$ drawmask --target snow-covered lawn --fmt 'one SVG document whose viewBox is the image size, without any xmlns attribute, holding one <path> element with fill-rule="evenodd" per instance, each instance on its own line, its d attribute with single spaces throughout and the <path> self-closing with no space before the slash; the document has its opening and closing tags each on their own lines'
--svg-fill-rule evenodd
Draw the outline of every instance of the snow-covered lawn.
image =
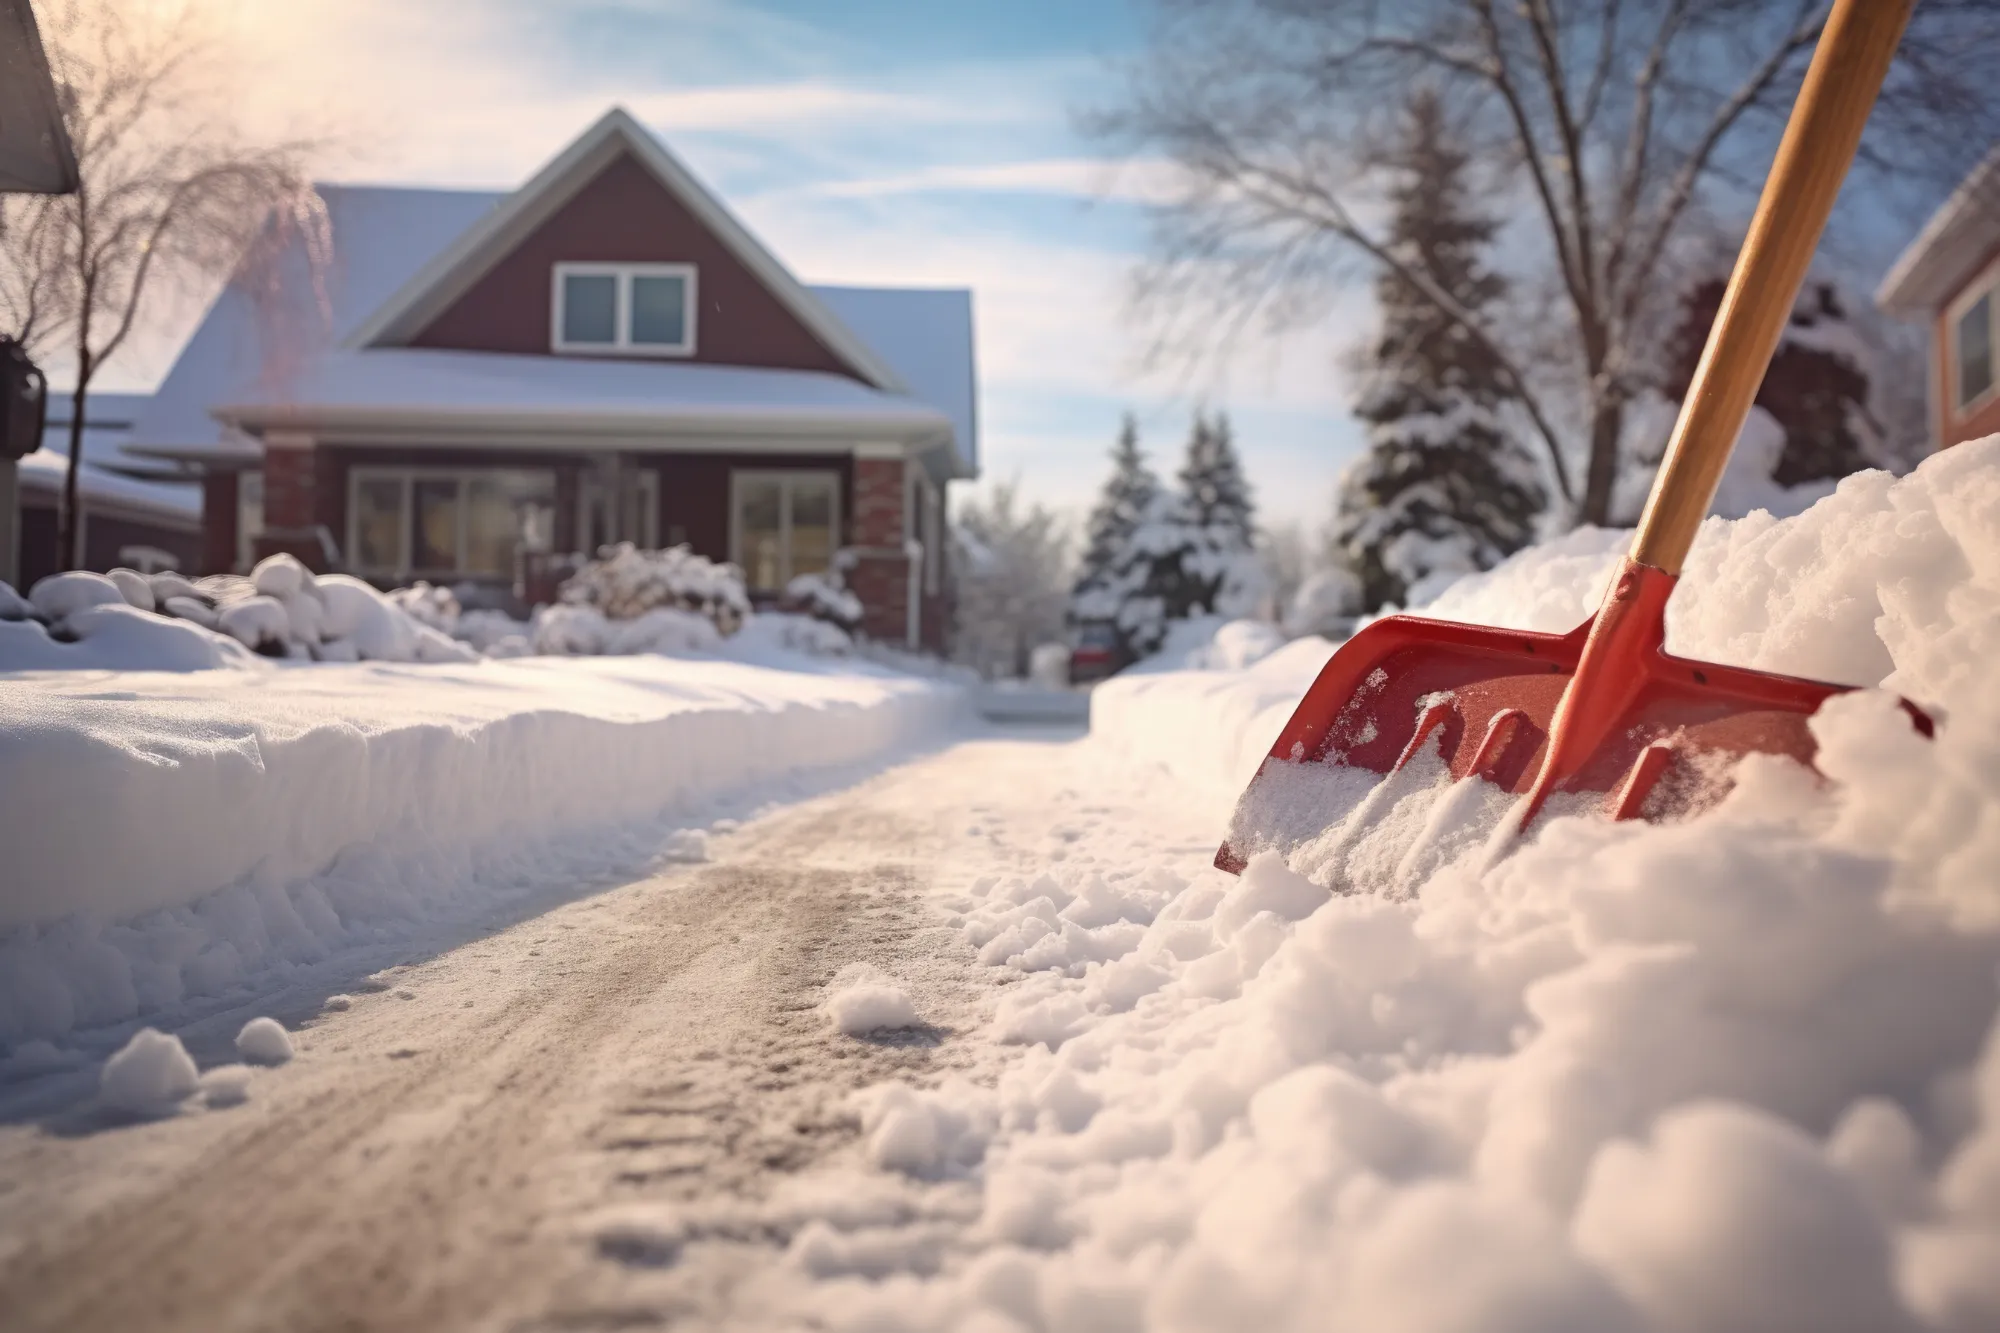
<svg viewBox="0 0 2000 1333">
<path fill-rule="evenodd" d="M 876 1088 L 856 1102 L 879 1184 L 900 1189 L 792 1241 L 802 1309 L 838 1328 L 1549 1330 L 1988 1330 L 2000 1328 L 2000 856 L 2000 438 L 1951 450 L 1903 481 L 1865 473 L 1799 518 L 1710 522 L 1675 600 L 1671 642 L 1678 652 L 1902 691 L 1944 719 L 1934 743 L 1918 738 L 1883 690 L 1842 697 L 1816 721 L 1824 781 L 1782 761 L 1751 762 L 1724 804 L 1678 827 L 1563 817 L 1490 872 L 1448 864 L 1406 896 L 1333 896 L 1267 853 L 1237 880 L 1177 856 L 1133 859 L 1086 836 L 1055 859 L 1005 864 L 944 899 L 982 961 L 1011 979 L 984 1034 L 999 1060 L 991 1079 Z M 1138 674 L 1098 688 L 1092 743 L 1136 761 L 1125 792 L 1165 780 L 1207 801 L 1219 834 L 1227 803 L 1330 648 L 1301 641 L 1241 669 Z M 1453 589 L 1430 612 L 1544 629 L 1568 629 L 1589 613 L 1620 538 L 1586 532 Z"/>
<path fill-rule="evenodd" d="M 959 687 L 856 662 L 770 651 L 755 664 L 699 657 L 538 658 L 458 664 L 366 664 L 185 672 L 73 671 L 8 675 L 0 697 L 0 1046 L 165 1012 L 199 997 L 220 995 L 358 943 L 391 939 L 438 919 L 651 857 L 699 857 L 699 823 L 725 800 L 808 771 L 869 760 L 934 733 L 962 704 Z"/>
</svg>

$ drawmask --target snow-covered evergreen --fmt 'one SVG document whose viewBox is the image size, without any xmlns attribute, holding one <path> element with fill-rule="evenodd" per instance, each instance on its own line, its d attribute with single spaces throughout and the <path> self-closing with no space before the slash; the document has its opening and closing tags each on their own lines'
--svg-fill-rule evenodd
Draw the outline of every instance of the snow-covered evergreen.
<svg viewBox="0 0 2000 1333">
<path fill-rule="evenodd" d="M 1071 620 L 1094 619 L 1084 608 L 1085 603 L 1096 605 L 1112 570 L 1161 488 L 1139 447 L 1136 420 L 1127 412 L 1122 422 L 1119 436 L 1111 455 L 1113 470 L 1087 520 L 1084 535 L 1084 546 L 1072 592 Z"/>
<path fill-rule="evenodd" d="M 1233 440 L 1232 430 L 1226 413 L 1217 412 L 1213 417 L 1197 412 L 1187 452 L 1177 479 L 1196 521 L 1248 546 L 1253 543 L 1255 531 L 1254 506 Z"/>
<path fill-rule="evenodd" d="M 1503 417 L 1510 396 L 1493 353 L 1391 270 L 1377 282 L 1383 324 L 1353 411 L 1367 425 L 1368 450 L 1342 477 L 1331 541 L 1337 557 L 1359 577 L 1368 609 L 1404 601 L 1411 586 L 1435 575 L 1487 569 L 1530 542 L 1548 498 L 1536 460 L 1511 433 Z M 1395 212 L 1389 245 L 1402 262 L 1424 272 L 1475 317 L 1501 296 L 1505 283 L 1481 258 L 1498 225 L 1475 210 L 1469 195 L 1466 153 L 1451 142 L 1438 100 L 1422 93 L 1412 99 L 1400 151 L 1403 178 L 1392 194 Z"/>
</svg>

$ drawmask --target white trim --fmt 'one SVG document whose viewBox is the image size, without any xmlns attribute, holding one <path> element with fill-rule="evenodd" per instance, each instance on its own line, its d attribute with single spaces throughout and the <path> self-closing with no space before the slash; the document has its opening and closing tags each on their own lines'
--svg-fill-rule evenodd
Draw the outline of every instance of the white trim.
<svg viewBox="0 0 2000 1333">
<path fill-rule="evenodd" d="M 902 443 L 887 441 L 864 441 L 856 443 L 853 447 L 853 456 L 858 459 L 886 461 L 904 460 L 908 451 Z"/>
<path fill-rule="evenodd" d="M 797 574 L 792 568 L 791 533 L 792 484 L 799 481 L 825 481 L 830 491 L 830 534 L 829 569 L 834 555 L 841 547 L 841 496 L 840 473 L 832 469 L 775 469 L 740 467 L 731 469 L 729 486 L 728 539 L 730 562 L 744 572 L 746 588 L 754 592 L 781 592 Z M 750 586 L 750 570 L 743 557 L 741 514 L 743 483 L 750 479 L 779 481 L 780 583 L 775 589 Z"/>
<path fill-rule="evenodd" d="M 1961 273 L 2000 240 L 1992 222 L 1995 196 L 2000 194 L 2000 145 L 1996 145 L 1954 190 L 1895 261 L 1876 289 L 1876 305 L 1892 315 L 1911 316 L 1928 313 L 1944 300 Z"/>
<path fill-rule="evenodd" d="M 627 151 L 667 189 L 817 337 L 876 388 L 907 394 L 908 388 L 882 358 L 790 273 L 659 140 L 622 108 L 614 107 L 512 194 L 425 265 L 357 328 L 344 345 L 351 348 L 402 345 L 454 302 L 623 151 Z"/>
<path fill-rule="evenodd" d="M 1947 418 L 1954 424 L 1979 411 L 2000 392 L 2000 259 L 1996 259 L 1972 277 L 1941 313 L 1948 398 Z M 1960 389 L 1959 325 L 1964 316 L 1982 299 L 1988 299 L 1988 354 L 1990 378 L 1987 388 L 1969 401 L 1962 400 Z"/>
<path fill-rule="evenodd" d="M 496 472 L 533 473 L 548 478 L 552 505 L 559 490 L 553 468 L 501 468 L 453 465 L 358 464 L 348 468 L 347 478 L 345 550 L 350 571 L 360 575 L 400 579 L 434 575 L 461 577 L 505 577 L 489 571 L 469 571 L 466 566 L 467 525 L 464 520 L 467 481 Z M 412 546 L 413 498 L 415 481 L 448 478 L 458 481 L 457 500 L 459 515 L 454 534 L 453 566 L 449 568 L 414 567 Z M 396 480 L 399 484 L 399 522 L 395 568 L 360 564 L 358 493 L 363 480 Z"/>
<path fill-rule="evenodd" d="M 556 353 L 634 356 L 688 357 L 695 354 L 698 304 L 697 266 L 684 263 L 638 263 L 559 261 L 552 266 L 550 348 Z M 683 340 L 676 344 L 634 342 L 631 338 L 631 284 L 638 277 L 677 277 L 683 279 Z M 570 276 L 607 276 L 614 279 L 613 342 L 571 342 L 564 338 L 565 279 Z"/>
</svg>

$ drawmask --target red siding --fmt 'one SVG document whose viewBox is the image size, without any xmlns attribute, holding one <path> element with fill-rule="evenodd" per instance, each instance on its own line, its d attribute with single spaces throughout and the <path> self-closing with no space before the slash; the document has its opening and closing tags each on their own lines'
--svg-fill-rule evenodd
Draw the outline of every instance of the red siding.
<svg viewBox="0 0 2000 1333">
<path fill-rule="evenodd" d="M 779 301 L 697 218 L 628 154 L 621 154 L 414 338 L 411 346 L 526 354 L 550 354 L 553 266 L 560 261 L 693 263 L 697 268 L 696 352 L 684 361 L 855 374 Z"/>
<path fill-rule="evenodd" d="M 202 556 L 198 572 L 204 574 L 228 573 L 234 571 L 238 538 L 239 473 L 232 471 L 219 471 L 206 474 L 202 479 L 203 509 Z"/>
<path fill-rule="evenodd" d="M 2000 260 L 2000 245 L 1996 245 L 1967 276 L 1965 281 L 1945 298 L 1933 321 L 1933 369 L 1935 401 L 1939 404 L 1940 448 L 2000 432 L 2000 394 L 1995 395 L 1968 414 L 1961 415 L 1956 405 L 1952 389 L 1955 355 L 1948 312 L 1950 308 L 1974 283 L 1990 276 L 1993 265 Z"/>
</svg>

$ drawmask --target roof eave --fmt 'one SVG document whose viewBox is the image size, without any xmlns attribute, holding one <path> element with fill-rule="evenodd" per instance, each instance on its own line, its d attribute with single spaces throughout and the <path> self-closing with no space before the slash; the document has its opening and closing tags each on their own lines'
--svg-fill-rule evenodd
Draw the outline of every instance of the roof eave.
<svg viewBox="0 0 2000 1333">
<path fill-rule="evenodd" d="M 1912 317 L 1933 315 L 1993 245 L 1990 218 L 1995 197 L 2000 195 L 2000 145 L 1995 146 L 1955 189 L 1893 263 L 1874 294 L 1877 307 L 1893 315 Z M 1983 240 L 1977 224 L 1986 220 L 1989 229 Z"/>
</svg>

